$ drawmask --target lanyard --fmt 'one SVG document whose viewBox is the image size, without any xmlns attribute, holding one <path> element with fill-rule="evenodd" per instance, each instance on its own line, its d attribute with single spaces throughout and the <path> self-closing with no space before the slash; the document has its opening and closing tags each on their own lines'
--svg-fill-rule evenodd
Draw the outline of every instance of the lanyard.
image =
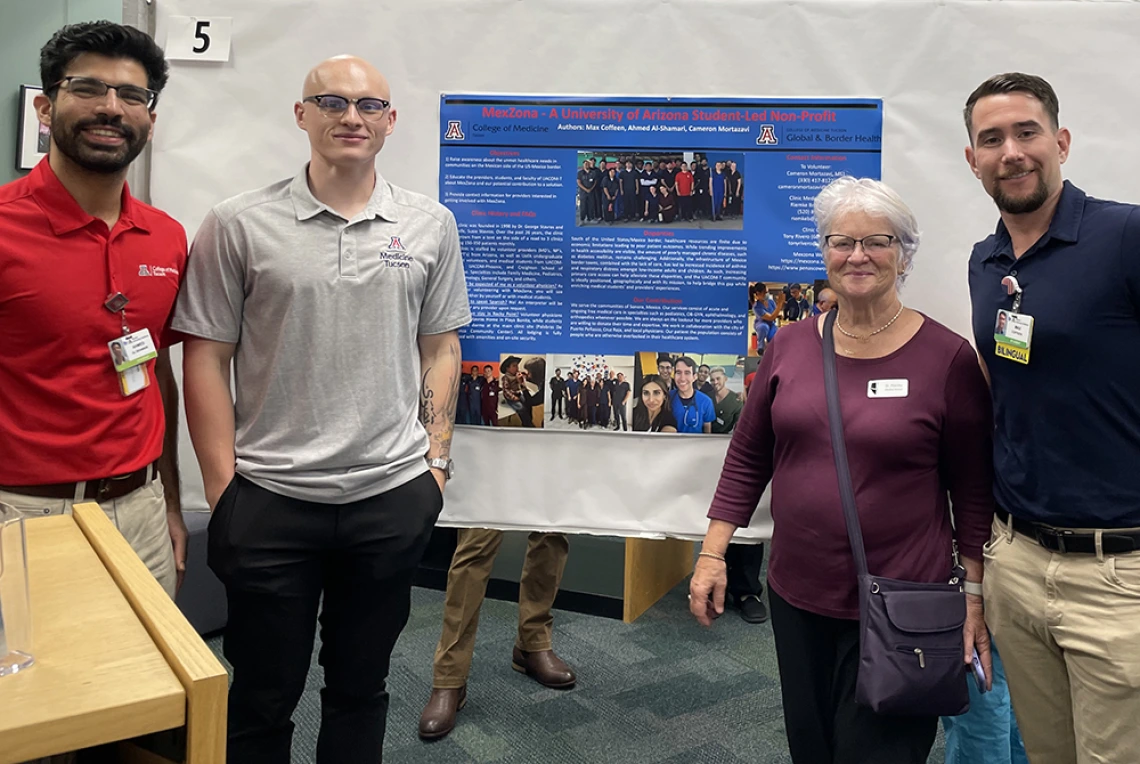
<svg viewBox="0 0 1140 764">
<path fill-rule="evenodd" d="M 113 313 L 119 313 L 121 326 L 123 337 L 130 333 L 125 309 L 130 300 L 118 289 L 114 268 L 111 262 L 111 238 L 109 230 L 105 256 L 107 266 L 109 293 L 103 304 L 104 308 Z"/>
<path fill-rule="evenodd" d="M 1015 276 L 1015 271 L 1002 279 L 1001 283 L 1006 290 L 1007 294 L 1013 296 L 1013 302 L 1011 308 L 1011 313 L 1018 313 L 1021 304 L 1023 291 L 1018 282 Z"/>
</svg>

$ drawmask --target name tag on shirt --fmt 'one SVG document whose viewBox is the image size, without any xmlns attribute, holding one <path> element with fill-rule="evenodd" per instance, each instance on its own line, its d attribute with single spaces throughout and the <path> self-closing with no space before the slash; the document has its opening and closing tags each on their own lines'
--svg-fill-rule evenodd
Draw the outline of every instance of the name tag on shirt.
<svg viewBox="0 0 1140 764">
<path fill-rule="evenodd" d="M 868 381 L 867 392 L 868 398 L 903 398 L 908 396 L 909 390 L 909 381 L 906 379 L 882 379 Z"/>
<path fill-rule="evenodd" d="M 1028 364 L 1031 348 L 1033 324 L 1033 317 L 1029 315 L 999 309 L 995 326 L 995 355 L 1023 364 Z"/>
</svg>

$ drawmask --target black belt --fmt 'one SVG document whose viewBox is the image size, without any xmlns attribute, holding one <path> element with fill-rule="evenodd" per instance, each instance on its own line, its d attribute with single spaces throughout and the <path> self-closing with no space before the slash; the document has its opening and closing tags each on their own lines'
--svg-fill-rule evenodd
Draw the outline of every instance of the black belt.
<svg viewBox="0 0 1140 764">
<path fill-rule="evenodd" d="M 1096 534 L 1049 526 L 1020 519 L 1014 516 L 1011 524 L 1014 530 L 1033 539 L 1041 546 L 1051 551 L 1063 553 L 1096 554 Z M 1140 550 L 1140 531 L 1116 531 L 1109 529 L 1101 531 L 1101 548 L 1105 554 L 1123 554 Z M 1009 512 L 997 507 L 995 514 L 1002 523 L 1007 523 L 1010 517 Z"/>
<path fill-rule="evenodd" d="M 148 484 L 157 473 L 157 461 L 129 474 L 108 478 L 85 481 L 82 498 L 86 500 L 107 501 L 120 498 Z M 18 494 L 43 498 L 74 499 L 78 483 L 57 483 L 31 486 L 0 486 L 0 490 Z"/>
</svg>

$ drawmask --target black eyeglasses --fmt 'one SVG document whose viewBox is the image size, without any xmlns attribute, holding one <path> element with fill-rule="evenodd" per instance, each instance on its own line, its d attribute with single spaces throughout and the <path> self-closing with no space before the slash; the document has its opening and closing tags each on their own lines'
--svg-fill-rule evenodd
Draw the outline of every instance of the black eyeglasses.
<svg viewBox="0 0 1140 764">
<path fill-rule="evenodd" d="M 321 113 L 327 117 L 340 117 L 345 113 L 350 105 L 355 105 L 358 114 L 363 118 L 370 121 L 374 121 L 381 118 L 390 105 L 388 100 L 367 97 L 355 99 L 346 98 L 342 96 L 325 94 L 311 96 L 301 99 L 305 102 L 315 103 Z"/>
<path fill-rule="evenodd" d="M 865 253 L 870 254 L 875 254 L 884 252 L 891 247 L 897 236 L 882 234 L 866 236 L 861 239 L 856 239 L 850 236 L 833 234 L 825 237 L 825 242 L 830 249 L 840 254 L 849 254 L 853 253 L 857 245 L 862 245 Z"/>
<path fill-rule="evenodd" d="M 145 106 L 148 110 L 154 108 L 159 94 L 155 91 L 135 85 L 111 85 L 98 79 L 78 76 L 67 76 L 48 89 L 62 88 L 78 98 L 87 99 L 100 98 L 106 96 L 109 90 L 115 90 L 119 100 L 130 106 Z"/>
</svg>

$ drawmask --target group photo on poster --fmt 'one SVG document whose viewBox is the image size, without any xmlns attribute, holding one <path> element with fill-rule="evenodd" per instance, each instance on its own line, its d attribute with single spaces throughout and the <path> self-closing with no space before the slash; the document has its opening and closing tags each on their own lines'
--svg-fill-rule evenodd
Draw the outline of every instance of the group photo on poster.
<svg viewBox="0 0 1140 764">
<path fill-rule="evenodd" d="M 665 224 L 676 228 L 738 230 L 743 228 L 744 181 L 742 171 L 745 156 L 740 152 L 640 152 L 615 154 L 602 151 L 580 151 L 578 155 L 577 192 L 575 199 L 578 226 L 598 225 L 639 227 L 645 225 Z"/>
</svg>

